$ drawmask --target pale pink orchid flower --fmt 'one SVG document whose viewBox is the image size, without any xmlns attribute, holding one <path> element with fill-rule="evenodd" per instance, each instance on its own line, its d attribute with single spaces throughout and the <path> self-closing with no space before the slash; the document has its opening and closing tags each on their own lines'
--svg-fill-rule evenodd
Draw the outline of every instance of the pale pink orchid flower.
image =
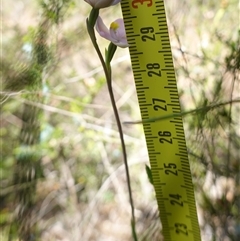
<svg viewBox="0 0 240 241">
<path fill-rule="evenodd" d="M 98 9 L 105 8 L 110 6 L 115 5 L 121 1 L 122 0 L 83 0 L 92 6 L 93 8 Z"/>
<path fill-rule="evenodd" d="M 117 46 L 124 48 L 129 46 L 128 42 L 127 41 L 124 23 L 123 19 L 120 18 L 111 23 L 109 30 L 103 22 L 100 16 L 99 16 L 96 22 L 96 29 L 100 36 L 110 41 Z"/>
</svg>

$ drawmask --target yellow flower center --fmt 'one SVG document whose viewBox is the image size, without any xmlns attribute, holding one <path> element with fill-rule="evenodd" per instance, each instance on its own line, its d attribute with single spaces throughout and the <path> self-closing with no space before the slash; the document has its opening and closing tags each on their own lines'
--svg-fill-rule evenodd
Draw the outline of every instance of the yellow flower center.
<svg viewBox="0 0 240 241">
<path fill-rule="evenodd" d="M 115 22 L 112 22 L 110 26 L 110 29 L 114 30 L 114 31 L 118 29 L 119 28 L 119 24 Z"/>
</svg>

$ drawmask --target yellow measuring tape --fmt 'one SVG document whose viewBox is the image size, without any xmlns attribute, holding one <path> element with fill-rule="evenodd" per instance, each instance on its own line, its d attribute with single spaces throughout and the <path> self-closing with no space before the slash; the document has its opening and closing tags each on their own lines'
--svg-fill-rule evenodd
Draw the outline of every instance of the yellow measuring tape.
<svg viewBox="0 0 240 241">
<path fill-rule="evenodd" d="M 169 37 L 164 4 L 163 0 L 122 0 L 121 4 L 130 53 L 133 71 L 142 118 L 142 120 L 149 120 L 152 118 L 180 113 L 180 107 Z M 143 124 L 150 161 L 152 174 L 163 230 L 164 241 L 201 241 L 200 233 L 195 203 L 194 193 L 183 126 L 181 117 L 175 117 L 160 121 L 144 122 Z"/>
</svg>

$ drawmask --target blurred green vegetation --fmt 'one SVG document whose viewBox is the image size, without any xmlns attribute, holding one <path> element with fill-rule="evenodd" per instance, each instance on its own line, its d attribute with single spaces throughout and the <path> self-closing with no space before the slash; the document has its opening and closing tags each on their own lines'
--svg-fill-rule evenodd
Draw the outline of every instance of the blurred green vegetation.
<svg viewBox="0 0 240 241">
<path fill-rule="evenodd" d="M 11 225 L 12 240 L 17 240 L 18 232 L 13 225 L 18 212 L 17 194 L 26 190 L 28 183 L 14 184 L 17 165 L 17 157 L 21 154 L 20 137 L 23 121 L 24 106 L 40 110 L 41 114 L 34 116 L 41 127 L 39 131 L 39 141 L 34 147 L 41 155 L 40 167 L 42 172 L 33 183 L 33 194 L 30 219 L 31 226 L 36 226 L 32 240 L 69 240 L 84 241 L 131 240 L 130 214 L 119 138 L 107 91 L 105 80 L 100 64 L 88 38 L 85 24 L 90 8 L 84 1 L 64 0 L 28 0 L 16 1 L 10 0 L 3 4 L 3 13 L 1 81 L 1 144 L 0 181 L 1 185 L 0 212 L 0 229 L 2 240 L 9 240 Z M 171 0 L 165 2 L 173 54 L 177 77 L 181 104 L 183 111 L 235 100 L 240 98 L 240 35 L 239 4 L 237 0 L 210 0 L 177 1 Z M 184 116 L 184 123 L 201 229 L 202 241 L 240 241 L 240 104 L 234 102 L 229 104 Z M 133 190 L 137 214 L 137 227 L 140 240 L 161 240 L 159 233 L 160 226 L 154 193 L 145 171 L 145 166 L 148 162 L 147 152 L 142 127 L 138 125 L 124 125 Z M 140 115 L 130 63 L 128 49 L 119 49 L 113 61 L 113 86 L 122 122 L 140 120 Z M 121 11 L 119 6 L 101 10 L 101 16 L 109 22 L 121 16 Z M 98 38 L 102 51 L 108 45 L 107 41 Z M 40 31 L 45 23 L 47 32 Z M 32 88 L 37 82 L 38 88 Z"/>
</svg>

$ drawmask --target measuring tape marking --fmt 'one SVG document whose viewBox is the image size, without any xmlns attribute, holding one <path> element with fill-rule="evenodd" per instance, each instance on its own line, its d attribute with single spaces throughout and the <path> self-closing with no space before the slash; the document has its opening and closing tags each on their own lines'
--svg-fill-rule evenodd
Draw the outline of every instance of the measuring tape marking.
<svg viewBox="0 0 240 241">
<path fill-rule="evenodd" d="M 129 49 L 131 57 L 133 71 L 142 118 L 144 120 L 148 120 L 157 116 L 175 113 L 180 113 L 180 106 L 170 45 L 163 1 L 143 0 L 122 0 L 122 9 L 128 41 L 130 45 Z M 143 123 L 152 171 L 153 180 L 163 228 L 162 232 L 166 241 L 201 241 L 200 237 L 195 205 L 194 195 L 182 122 L 182 117 L 174 117 L 174 118 L 157 122 Z"/>
</svg>

